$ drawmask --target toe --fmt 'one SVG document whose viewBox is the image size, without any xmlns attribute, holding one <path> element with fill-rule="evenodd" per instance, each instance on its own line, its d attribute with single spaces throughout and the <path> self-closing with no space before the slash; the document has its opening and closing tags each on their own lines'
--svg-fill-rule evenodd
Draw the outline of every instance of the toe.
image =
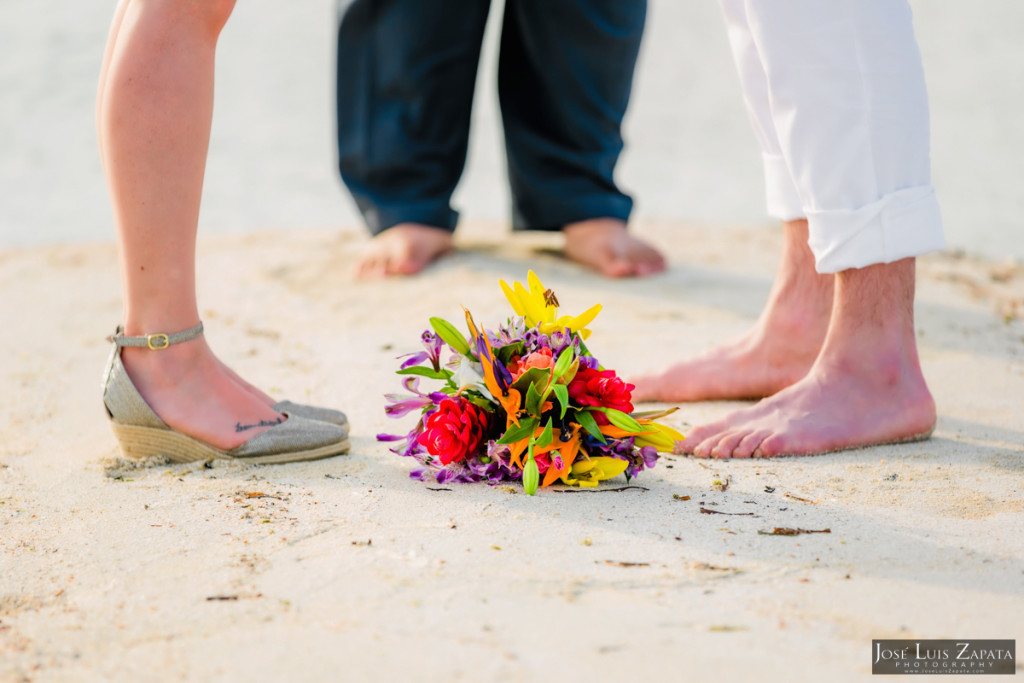
<svg viewBox="0 0 1024 683">
<path fill-rule="evenodd" d="M 732 457 L 735 448 L 742 440 L 747 435 L 747 431 L 737 430 L 724 433 L 715 446 L 710 451 L 710 457 L 726 459 Z"/>
<path fill-rule="evenodd" d="M 634 258 L 635 268 L 635 273 L 640 276 L 645 276 L 654 274 L 665 270 L 666 266 L 665 260 L 661 253 L 646 244 L 640 243 L 642 248 L 637 251 Z"/>
<path fill-rule="evenodd" d="M 414 275 L 422 271 L 424 264 L 418 260 L 406 255 L 402 255 L 389 260 L 386 270 L 388 275 L 396 275 L 405 276 Z"/>
<path fill-rule="evenodd" d="M 395 233 L 395 238 L 392 242 L 384 260 L 384 270 L 387 275 L 411 275 L 417 273 L 422 268 L 416 255 L 415 243 L 404 233 Z"/>
<path fill-rule="evenodd" d="M 364 255 L 357 264 L 356 269 L 356 276 L 361 279 L 375 279 L 381 277 L 385 274 L 384 266 L 377 253 L 374 251 Z"/>
<path fill-rule="evenodd" d="M 721 440 L 720 435 L 715 434 L 705 439 L 696 445 L 693 451 L 693 455 L 702 458 L 707 458 L 711 457 L 715 448 Z"/>
<path fill-rule="evenodd" d="M 763 441 L 770 435 L 770 431 L 766 430 L 756 430 L 747 434 L 733 449 L 733 458 L 750 458 Z"/>
<path fill-rule="evenodd" d="M 637 265 L 635 273 L 637 276 L 644 277 L 653 275 L 665 271 L 666 268 L 663 262 L 659 264 L 643 263 Z"/>
<path fill-rule="evenodd" d="M 763 439 L 753 452 L 753 457 L 764 458 L 777 457 L 781 455 L 787 455 L 791 453 L 784 434 L 770 434 Z"/>
<path fill-rule="evenodd" d="M 685 434 L 686 440 L 692 444 L 697 444 L 709 438 L 726 430 L 726 423 L 723 421 L 716 422 L 697 426 L 693 428 Z"/>
<path fill-rule="evenodd" d="M 614 256 L 600 264 L 600 269 L 603 275 L 607 277 L 616 278 L 628 277 L 636 274 L 636 270 L 634 265 L 629 259 Z"/>
<path fill-rule="evenodd" d="M 678 454 L 695 455 L 696 448 L 702 443 L 703 439 L 701 438 L 695 437 L 691 434 L 686 434 L 683 441 L 677 441 L 675 445 Z"/>
</svg>

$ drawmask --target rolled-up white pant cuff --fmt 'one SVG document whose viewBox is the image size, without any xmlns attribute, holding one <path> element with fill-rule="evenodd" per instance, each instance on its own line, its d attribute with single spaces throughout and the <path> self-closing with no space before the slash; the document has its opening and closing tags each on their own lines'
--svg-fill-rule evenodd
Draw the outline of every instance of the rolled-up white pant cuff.
<svg viewBox="0 0 1024 683">
<path fill-rule="evenodd" d="M 782 155 L 764 153 L 762 156 L 763 162 L 766 193 L 766 207 L 768 214 L 783 221 L 787 221 L 805 217 L 805 213 L 788 165 Z"/>
<path fill-rule="evenodd" d="M 816 259 L 816 268 L 819 273 L 833 273 L 852 268 L 861 268 L 876 264 L 889 263 L 939 250 L 945 246 L 940 212 L 934 189 L 929 185 L 895 191 L 872 203 L 854 210 L 807 210 L 810 237 L 809 245 Z"/>
</svg>

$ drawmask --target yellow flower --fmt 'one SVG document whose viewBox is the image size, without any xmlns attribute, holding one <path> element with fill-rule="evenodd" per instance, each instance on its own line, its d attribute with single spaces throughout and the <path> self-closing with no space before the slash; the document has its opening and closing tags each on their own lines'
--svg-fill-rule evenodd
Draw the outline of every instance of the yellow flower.
<svg viewBox="0 0 1024 683">
<path fill-rule="evenodd" d="M 684 435 L 678 431 L 668 426 L 651 421 L 638 420 L 648 430 L 652 430 L 640 434 L 634 437 L 634 444 L 638 447 L 653 446 L 660 452 L 672 453 L 676 442 L 685 440 Z"/>
<path fill-rule="evenodd" d="M 667 409 L 638 412 L 631 415 L 641 426 L 644 431 L 632 433 L 636 447 L 653 446 L 660 452 L 674 453 L 675 443 L 685 439 L 684 435 L 674 428 L 654 421 L 671 415 L 677 411 L 677 406 Z M 605 429 L 612 429 L 611 424 L 600 428 L 603 434 L 615 437 L 632 435 L 624 430 L 618 430 L 622 433 L 610 433 Z"/>
<path fill-rule="evenodd" d="M 527 278 L 529 290 L 517 281 L 511 287 L 501 279 L 500 286 L 516 314 L 523 316 L 529 327 L 537 327 L 544 334 L 568 328 L 574 333 L 579 333 L 583 340 L 590 336 L 590 331 L 586 327 L 602 309 L 599 303 L 577 316 L 558 316 L 558 303 L 552 291 L 544 287 L 535 273 L 531 269 Z"/>
<path fill-rule="evenodd" d="M 600 481 L 613 478 L 623 473 L 628 464 L 625 460 L 607 457 L 595 457 L 584 459 L 573 464 L 569 473 L 560 477 L 564 483 L 571 486 L 596 487 Z"/>
</svg>

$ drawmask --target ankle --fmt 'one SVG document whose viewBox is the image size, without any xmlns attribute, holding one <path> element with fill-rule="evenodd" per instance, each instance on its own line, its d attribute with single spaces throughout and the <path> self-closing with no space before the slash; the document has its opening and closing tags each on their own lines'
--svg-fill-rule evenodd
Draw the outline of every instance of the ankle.
<svg viewBox="0 0 1024 683">
<path fill-rule="evenodd" d="M 626 222 L 620 219 L 608 217 L 598 217 L 570 223 L 563 225 L 562 230 L 567 239 L 587 238 L 596 233 L 608 233 L 612 232 L 621 233 L 625 233 L 627 230 Z"/>
<path fill-rule="evenodd" d="M 816 365 L 823 373 L 856 377 L 860 383 L 871 385 L 880 391 L 889 391 L 902 387 L 907 388 L 925 385 L 914 338 L 908 339 L 897 330 L 884 328 L 848 330 L 844 333 L 837 325 L 829 331 Z"/>
<path fill-rule="evenodd" d="M 180 338 L 185 341 L 201 335 L 203 331 L 202 322 L 195 310 L 176 311 L 169 314 L 163 307 L 150 305 L 149 309 L 155 309 L 156 315 L 148 315 L 142 316 L 132 314 L 130 308 L 126 315 L 122 333 L 124 337 L 136 338 L 157 337 L 165 335 L 171 340 Z M 138 342 L 133 341 L 132 345 L 145 347 L 144 339 Z M 172 340 L 172 344 L 181 343 Z"/>
<path fill-rule="evenodd" d="M 141 373 L 151 381 L 164 381 L 172 383 L 187 373 L 207 368 L 213 359 L 203 337 L 175 344 L 163 349 L 154 351 L 147 348 L 125 347 L 121 349 L 121 361 L 134 379 Z"/>
<path fill-rule="evenodd" d="M 785 284 L 773 292 L 762 316 L 759 327 L 763 336 L 768 339 L 796 347 L 810 345 L 820 349 L 828 330 L 832 312 L 832 287 L 828 285 L 813 289 L 790 284 Z"/>
<path fill-rule="evenodd" d="M 453 235 L 452 231 L 440 227 L 420 223 L 408 222 L 404 222 L 392 226 L 381 232 L 374 235 L 375 238 L 381 236 L 389 236 L 393 238 L 398 236 L 405 237 L 423 237 L 427 239 L 440 241 L 453 239 Z"/>
</svg>

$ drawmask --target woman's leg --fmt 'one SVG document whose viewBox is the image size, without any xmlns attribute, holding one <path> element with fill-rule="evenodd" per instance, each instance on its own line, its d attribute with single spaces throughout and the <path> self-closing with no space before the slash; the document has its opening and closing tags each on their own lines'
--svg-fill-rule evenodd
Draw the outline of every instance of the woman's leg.
<svg viewBox="0 0 1024 683">
<path fill-rule="evenodd" d="M 100 145 L 117 227 L 123 288 L 125 332 L 130 335 L 177 332 L 195 326 L 199 318 L 195 287 L 195 240 L 212 116 L 214 60 L 217 39 L 235 0 L 124 0 L 116 13 L 102 73 L 98 103 Z M 137 388 L 156 413 L 172 427 L 220 448 L 234 448 L 266 428 L 245 426 L 278 420 L 279 415 L 220 364 L 202 337 L 159 351 L 125 348 L 121 357 Z"/>
</svg>

